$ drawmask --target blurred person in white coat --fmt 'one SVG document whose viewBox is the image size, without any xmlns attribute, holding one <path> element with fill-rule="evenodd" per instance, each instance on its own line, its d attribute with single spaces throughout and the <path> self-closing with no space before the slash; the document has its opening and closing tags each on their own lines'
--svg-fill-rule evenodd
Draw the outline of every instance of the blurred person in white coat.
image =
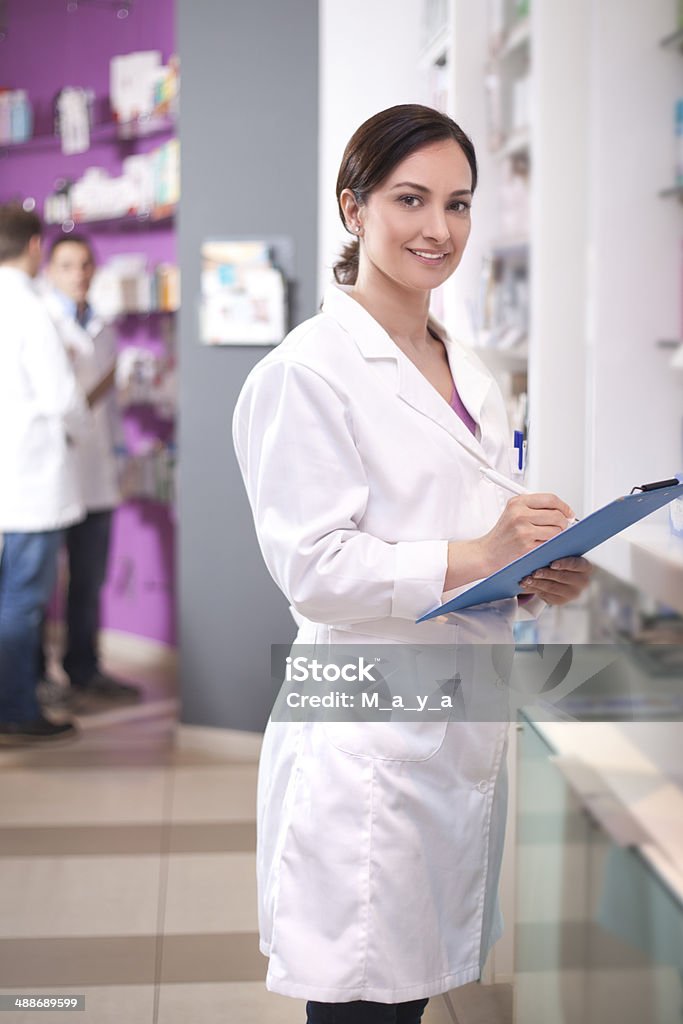
<svg viewBox="0 0 683 1024">
<path fill-rule="evenodd" d="M 429 312 L 430 293 L 457 269 L 469 235 L 477 168 L 472 142 L 450 118 L 427 107 L 403 105 L 381 112 L 362 125 L 347 144 L 336 185 L 340 217 L 355 238 L 334 268 L 337 284 L 329 287 L 319 314 L 300 325 L 250 372 L 234 411 L 234 441 L 264 559 L 299 623 L 297 644 L 440 644 L 472 657 L 473 644 L 511 644 L 518 599 L 420 624 L 415 620 L 441 603 L 442 595 L 486 576 L 566 528 L 573 513 L 555 494 L 510 495 L 479 473 L 482 466 L 509 475 L 511 438 L 502 393 L 475 353 L 449 337 Z M 265 730 L 259 770 L 257 870 L 261 951 L 270 958 L 266 986 L 277 993 L 307 999 L 307 1022 L 417 1024 L 429 997 L 479 978 L 489 949 L 502 932 L 497 893 L 506 809 L 505 757 L 508 727 L 504 720 L 392 722 L 272 721 Z M 563 604 L 587 586 L 590 564 L 578 557 L 561 561 L 527 579 L 525 602 Z"/>
<path fill-rule="evenodd" d="M 42 225 L 37 215 L 14 203 L 0 208 L 0 533 L 3 541 L 0 559 L 0 745 L 42 742 L 76 735 L 70 721 L 54 722 L 42 714 L 36 695 L 42 617 L 55 580 L 58 550 L 63 530 L 83 518 L 84 511 L 75 456 L 76 446 L 89 428 L 90 415 L 58 333 L 38 293 L 34 281 L 40 267 Z"/>
<path fill-rule="evenodd" d="M 140 698 L 140 689 L 107 675 L 101 668 L 98 646 L 101 591 L 106 579 L 110 548 L 113 514 L 121 499 L 114 449 L 119 430 L 118 412 L 115 395 L 116 338 L 113 327 L 98 317 L 89 304 L 88 297 L 96 266 L 92 245 L 84 235 L 67 234 L 56 237 L 50 248 L 43 291 L 45 301 L 73 364 L 78 381 L 92 408 L 92 427 L 77 449 L 78 468 L 86 513 L 85 518 L 65 531 L 69 576 L 66 616 L 66 638 L 63 666 L 70 682 L 68 701 L 73 710 L 86 711 L 102 700 L 135 701 Z M 41 685 L 41 694 L 47 703 L 63 696 L 59 688 L 51 685 Z"/>
</svg>

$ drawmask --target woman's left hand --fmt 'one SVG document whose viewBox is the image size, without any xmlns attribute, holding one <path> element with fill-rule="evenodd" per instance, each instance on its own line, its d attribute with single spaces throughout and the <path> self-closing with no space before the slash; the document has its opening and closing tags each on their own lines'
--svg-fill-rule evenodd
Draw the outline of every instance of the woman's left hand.
<svg viewBox="0 0 683 1024">
<path fill-rule="evenodd" d="M 525 577 L 520 584 L 525 595 L 535 594 L 551 605 L 562 605 L 578 597 L 588 585 L 594 567 L 584 557 L 574 556 L 557 560 L 548 566 L 535 571 L 530 577 Z"/>
</svg>

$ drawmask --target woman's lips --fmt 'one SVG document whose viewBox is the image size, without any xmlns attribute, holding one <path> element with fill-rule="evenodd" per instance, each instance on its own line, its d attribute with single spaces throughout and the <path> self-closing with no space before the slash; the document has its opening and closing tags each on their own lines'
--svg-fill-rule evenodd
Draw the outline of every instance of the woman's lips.
<svg viewBox="0 0 683 1024">
<path fill-rule="evenodd" d="M 407 250 L 416 257 L 423 265 L 437 267 L 441 266 L 449 254 L 447 253 L 431 253 L 427 250 L 415 250 L 410 248 Z"/>
</svg>

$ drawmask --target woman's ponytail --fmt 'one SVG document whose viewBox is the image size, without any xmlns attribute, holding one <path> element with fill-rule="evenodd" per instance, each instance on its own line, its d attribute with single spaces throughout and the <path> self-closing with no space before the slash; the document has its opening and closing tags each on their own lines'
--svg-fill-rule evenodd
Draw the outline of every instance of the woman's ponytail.
<svg viewBox="0 0 683 1024">
<path fill-rule="evenodd" d="M 333 271 L 335 280 L 338 284 L 347 285 L 354 285 L 357 279 L 359 266 L 359 240 L 355 238 L 345 245 L 338 260 L 333 264 Z"/>
</svg>

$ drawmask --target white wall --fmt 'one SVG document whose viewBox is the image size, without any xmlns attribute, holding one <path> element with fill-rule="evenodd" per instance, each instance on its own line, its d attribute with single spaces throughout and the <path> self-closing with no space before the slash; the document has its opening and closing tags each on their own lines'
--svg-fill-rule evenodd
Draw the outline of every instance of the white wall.
<svg viewBox="0 0 683 1024">
<path fill-rule="evenodd" d="M 357 127 L 371 115 L 394 104 L 424 101 L 423 75 L 418 70 L 421 6 L 419 0 L 327 0 L 320 0 L 320 60 L 319 287 L 320 295 L 331 278 L 331 267 L 345 241 L 351 239 L 339 220 L 335 191 L 337 173 L 345 145 Z"/>
</svg>

